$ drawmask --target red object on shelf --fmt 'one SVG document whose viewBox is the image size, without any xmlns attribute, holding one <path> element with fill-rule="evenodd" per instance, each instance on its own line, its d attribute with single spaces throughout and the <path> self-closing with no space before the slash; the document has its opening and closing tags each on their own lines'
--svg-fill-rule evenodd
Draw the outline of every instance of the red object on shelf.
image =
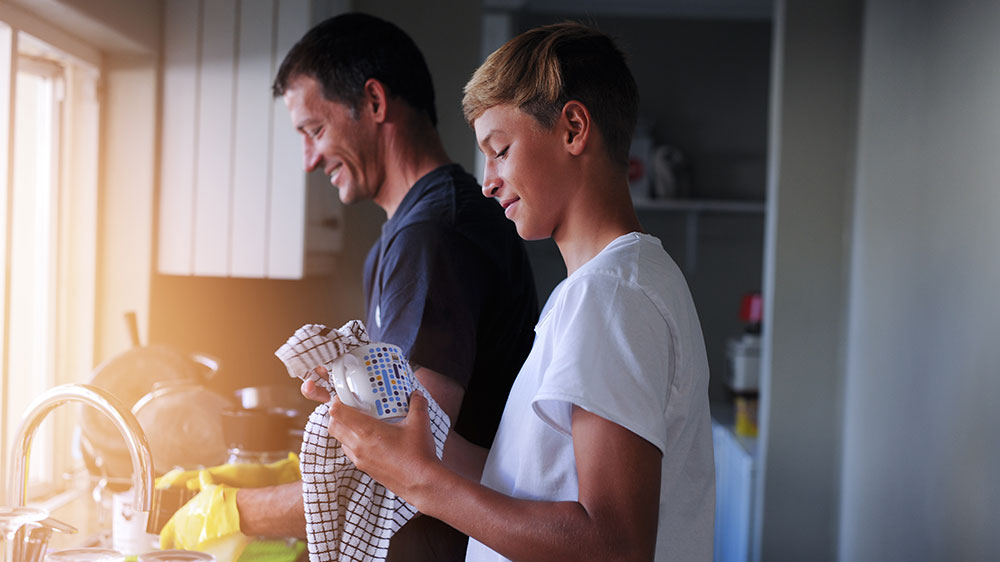
<svg viewBox="0 0 1000 562">
<path fill-rule="evenodd" d="M 762 295 L 759 293 L 748 293 L 743 296 L 740 311 L 740 317 L 743 322 L 749 324 L 760 324 L 762 320 Z"/>
</svg>

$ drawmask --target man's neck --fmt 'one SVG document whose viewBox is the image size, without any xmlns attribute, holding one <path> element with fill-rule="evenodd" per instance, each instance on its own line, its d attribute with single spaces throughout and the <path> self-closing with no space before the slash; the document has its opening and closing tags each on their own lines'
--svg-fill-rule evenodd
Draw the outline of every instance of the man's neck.
<svg viewBox="0 0 1000 562">
<path fill-rule="evenodd" d="M 387 218 L 391 218 L 408 192 L 418 180 L 435 169 L 451 162 L 442 145 L 436 130 L 432 126 L 418 127 L 406 127 L 392 123 L 386 124 L 382 144 L 379 149 L 383 151 L 382 161 L 385 166 L 383 183 L 373 201 L 386 212 Z"/>
</svg>

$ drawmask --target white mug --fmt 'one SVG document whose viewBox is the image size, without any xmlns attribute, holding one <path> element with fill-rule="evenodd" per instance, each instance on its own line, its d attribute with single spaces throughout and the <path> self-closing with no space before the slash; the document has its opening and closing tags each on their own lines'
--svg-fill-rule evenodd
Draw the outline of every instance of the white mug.
<svg viewBox="0 0 1000 562">
<path fill-rule="evenodd" d="M 409 397 L 414 388 L 413 377 L 407 360 L 398 347 L 387 343 L 373 343 L 360 346 L 334 360 L 330 367 L 330 373 L 338 396 L 342 402 L 349 406 L 359 409 L 376 418 L 389 420 L 406 416 L 409 406 Z"/>
</svg>

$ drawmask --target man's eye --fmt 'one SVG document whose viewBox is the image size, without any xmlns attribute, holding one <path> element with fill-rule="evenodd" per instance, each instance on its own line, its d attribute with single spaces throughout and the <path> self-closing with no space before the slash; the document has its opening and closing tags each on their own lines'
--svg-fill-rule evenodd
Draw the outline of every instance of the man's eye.
<svg viewBox="0 0 1000 562">
<path fill-rule="evenodd" d="M 322 127 L 309 131 L 309 135 L 314 138 L 318 137 L 319 135 L 322 131 Z"/>
</svg>

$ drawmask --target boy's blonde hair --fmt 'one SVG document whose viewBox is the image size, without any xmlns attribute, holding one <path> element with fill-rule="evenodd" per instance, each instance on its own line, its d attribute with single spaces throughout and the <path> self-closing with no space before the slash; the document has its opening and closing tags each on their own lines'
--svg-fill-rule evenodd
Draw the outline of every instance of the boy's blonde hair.
<svg viewBox="0 0 1000 562">
<path fill-rule="evenodd" d="M 489 108 L 498 105 L 511 105 L 529 114 L 547 130 L 554 126 L 566 102 L 576 100 L 586 106 L 603 137 L 612 162 L 627 168 L 629 149 L 638 113 L 638 93 L 634 78 L 628 68 L 623 54 L 607 35 L 579 23 L 566 22 L 532 29 L 512 39 L 490 55 L 465 86 L 463 102 L 464 115 L 470 125 Z"/>
</svg>

